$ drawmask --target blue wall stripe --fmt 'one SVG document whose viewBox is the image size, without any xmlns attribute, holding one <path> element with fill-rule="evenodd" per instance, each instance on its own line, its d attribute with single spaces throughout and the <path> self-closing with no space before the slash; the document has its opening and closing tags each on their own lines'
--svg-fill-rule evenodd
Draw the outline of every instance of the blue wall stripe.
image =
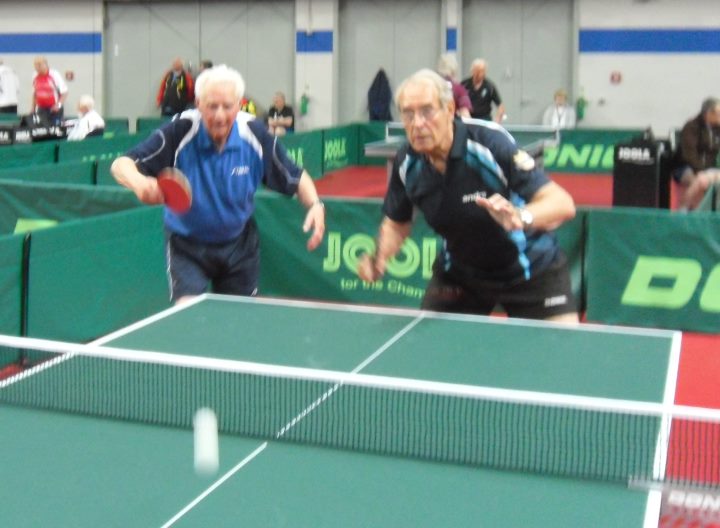
<svg viewBox="0 0 720 528">
<path fill-rule="evenodd" d="M 98 32 L 75 32 L 73 33 L 0 33 L 0 53 L 102 53 L 102 34 Z"/>
<path fill-rule="evenodd" d="M 331 53 L 333 50 L 333 31 L 314 31 L 310 33 L 303 31 L 296 31 L 296 53 Z"/>
<path fill-rule="evenodd" d="M 720 29 L 603 29 L 582 29 L 579 35 L 579 52 L 584 53 L 720 53 Z"/>
<path fill-rule="evenodd" d="M 447 27 L 446 30 L 446 51 L 457 51 L 457 29 L 453 27 Z"/>
</svg>

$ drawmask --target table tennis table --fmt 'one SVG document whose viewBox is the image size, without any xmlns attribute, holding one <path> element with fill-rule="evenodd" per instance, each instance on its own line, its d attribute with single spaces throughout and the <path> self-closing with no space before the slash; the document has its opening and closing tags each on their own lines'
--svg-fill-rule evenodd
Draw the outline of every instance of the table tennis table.
<svg viewBox="0 0 720 528">
<path fill-rule="evenodd" d="M 411 527 L 466 526 L 641 527 L 657 526 L 661 493 L 606 482 L 484 468 L 223 434 L 220 438 L 220 472 L 208 478 L 193 472 L 193 430 L 69 414 L 0 403 L 0 469 L 0 526 L 70 526 L 74 527 L 123 526 L 221 527 L 225 526 L 362 527 L 374 526 Z M 593 397 L 672 403 L 679 358 L 680 333 L 667 331 L 582 325 L 574 326 L 490 317 L 440 314 L 411 310 L 271 299 L 205 295 L 187 304 L 174 307 L 97 340 L 90 345 L 374 375 Z M 0 402 L 3 384 L 28 383 L 30 370 L 26 379 L 0 381 Z M 52 375 L 53 367 L 49 366 L 36 375 Z"/>
<path fill-rule="evenodd" d="M 518 146 L 524 150 L 541 166 L 543 162 L 544 148 L 559 145 L 562 131 L 550 127 L 539 125 L 509 125 L 504 128 L 512 135 Z M 386 159 L 388 177 L 391 172 L 393 159 L 399 148 L 407 142 L 403 125 L 399 122 L 387 122 L 385 129 L 385 138 L 364 144 L 364 153 L 366 157 Z M 467 118 L 463 120 L 469 124 L 481 124 L 486 122 L 482 120 Z"/>
</svg>

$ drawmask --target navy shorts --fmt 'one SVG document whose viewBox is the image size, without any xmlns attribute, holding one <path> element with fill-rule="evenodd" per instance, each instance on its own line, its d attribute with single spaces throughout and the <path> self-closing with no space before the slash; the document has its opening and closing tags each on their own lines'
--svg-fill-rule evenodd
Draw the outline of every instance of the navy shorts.
<svg viewBox="0 0 720 528">
<path fill-rule="evenodd" d="M 577 312 L 576 300 L 573 296 L 567 259 L 563 252 L 559 252 L 555 260 L 546 271 L 529 279 L 510 283 L 477 279 L 468 274 L 454 270 L 446 271 L 438 263 L 434 266 L 433 275 L 427 287 L 422 303 L 422 309 L 445 312 L 489 315 L 496 306 L 500 306 L 511 317 L 541 319 Z"/>
<path fill-rule="evenodd" d="M 257 294 L 260 258 L 258 229 L 252 217 L 238 238 L 227 243 L 211 244 L 194 240 L 166 231 L 166 256 L 171 301 L 177 301 L 180 297 L 199 295 L 209 290 L 215 293 L 250 296 Z"/>
</svg>

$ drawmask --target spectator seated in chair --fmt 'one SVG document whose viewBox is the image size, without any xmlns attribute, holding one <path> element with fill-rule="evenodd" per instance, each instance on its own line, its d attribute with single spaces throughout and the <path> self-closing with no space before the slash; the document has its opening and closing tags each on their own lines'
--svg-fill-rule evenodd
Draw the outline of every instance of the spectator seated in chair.
<svg viewBox="0 0 720 528">
<path fill-rule="evenodd" d="M 77 105 L 78 119 L 72 128 L 68 131 L 67 141 L 77 141 L 85 139 L 86 137 L 103 136 L 105 124 L 104 120 L 94 108 L 94 99 L 89 95 L 82 95 Z"/>
<path fill-rule="evenodd" d="M 720 170 L 717 162 L 720 151 L 720 100 L 715 98 L 708 98 L 702 104 L 700 113 L 685 123 L 681 131 L 676 161 L 677 165 L 673 172 L 673 179 L 683 188 L 680 204 L 681 209 L 690 210 L 697 208 L 703 198 L 705 193 L 711 186 L 720 182 Z"/>
</svg>

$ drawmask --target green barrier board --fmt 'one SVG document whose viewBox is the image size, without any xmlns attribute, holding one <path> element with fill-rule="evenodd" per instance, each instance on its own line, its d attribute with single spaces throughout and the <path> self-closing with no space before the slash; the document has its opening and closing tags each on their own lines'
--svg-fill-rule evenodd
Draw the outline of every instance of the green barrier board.
<svg viewBox="0 0 720 528">
<path fill-rule="evenodd" d="M 416 220 L 412 233 L 398 256 L 389 264 L 386 276 L 374 284 L 366 284 L 358 278 L 356 271 L 358 259 L 363 253 L 374 251 L 375 239 L 382 215 L 379 200 L 325 200 L 327 228 L 323 244 L 313 252 L 308 252 L 305 246 L 308 237 L 300 230 L 305 213 L 296 201 L 268 193 L 258 197 L 256 201 L 257 211 L 256 215 L 261 234 L 262 259 L 260 291 L 262 295 L 297 297 L 343 302 L 419 307 L 428 280 L 432 274 L 432 265 L 440 245 L 440 240 L 420 217 Z M 558 240 L 568 256 L 572 276 L 573 290 L 582 304 L 582 281 L 584 226 L 583 211 L 574 220 L 565 224 L 558 232 Z"/>
<path fill-rule="evenodd" d="M 27 182 L 62 183 L 67 184 L 81 184 L 90 185 L 94 183 L 95 175 L 95 164 L 91 161 L 66 161 L 67 162 L 37 164 L 7 169 L 0 169 L 0 180 L 16 180 Z"/>
<path fill-rule="evenodd" d="M 141 134 L 139 133 L 147 134 L 158 128 L 168 121 L 170 121 L 170 117 L 161 117 L 148 116 L 144 117 L 138 117 L 136 120 L 136 133 Z"/>
<path fill-rule="evenodd" d="M 336 127 L 323 130 L 323 174 L 350 166 L 359 164 L 358 153 L 358 133 L 356 125 L 347 125 L 349 126 Z"/>
<path fill-rule="evenodd" d="M 120 135 L 125 135 L 129 134 L 129 119 L 125 117 L 124 118 L 118 117 L 107 117 L 103 119 L 105 122 L 104 137 L 114 137 Z"/>
<path fill-rule="evenodd" d="M 110 168 L 114 160 L 115 159 L 103 159 L 97 161 L 96 174 L 96 179 L 95 183 L 98 185 L 106 185 L 115 187 L 119 187 L 119 185 L 113 177 L 110 171 Z"/>
<path fill-rule="evenodd" d="M 544 167 L 546 171 L 555 172 L 586 173 L 612 173 L 613 166 L 614 145 L 620 142 L 626 141 L 643 133 L 642 129 L 572 129 L 561 131 L 561 141 L 558 147 L 546 147 L 544 154 Z"/>
<path fill-rule="evenodd" d="M 141 204 L 132 192 L 119 186 L 113 188 L 90 185 L 73 185 L 19 182 L 15 181 L 0 181 L 0 234 L 8 234 L 14 231 L 18 218 L 38 219 L 49 219 L 61 222 L 83 217 L 89 217 L 137 207 Z"/>
<path fill-rule="evenodd" d="M 145 135 L 132 134 L 132 135 L 117 136 L 109 139 L 103 138 L 88 138 L 82 141 L 60 143 L 58 146 L 58 161 L 92 161 L 108 159 L 114 159 L 121 155 L 144 139 Z"/>
<path fill-rule="evenodd" d="M 323 176 L 323 135 L 322 131 L 313 131 L 311 132 L 301 132 L 289 134 L 280 138 L 280 141 L 287 151 L 289 157 L 300 167 L 304 168 L 314 180 Z"/>
<path fill-rule="evenodd" d="M 384 159 L 375 157 L 366 157 L 364 153 L 364 144 L 385 139 L 385 122 L 370 122 L 368 123 L 360 123 L 356 124 L 358 135 L 358 163 L 361 165 L 371 165 L 384 166 L 386 163 Z"/>
<path fill-rule="evenodd" d="M 591 211 L 588 216 L 587 267 L 587 317 L 591 320 L 614 324 L 625 324 L 704 332 L 720 332 L 720 215 L 702 212 L 686 214 L 662 210 L 615 208 L 611 210 Z"/>
<path fill-rule="evenodd" d="M 0 236 L 0 333 L 15 336 L 21 335 L 22 292 L 22 264 L 24 235 L 11 235 L 9 236 Z"/>
<path fill-rule="evenodd" d="M 64 223 L 54 228 L 34 232 L 32 236 L 28 304 L 28 336 L 81 342 L 90 340 L 164 309 L 169 305 L 165 265 L 161 207 L 145 207 L 137 209 Z"/>
<path fill-rule="evenodd" d="M 56 152 L 58 141 L 46 141 L 31 144 L 4 146 L 0 147 L 0 169 L 23 167 L 35 164 L 42 164 L 53 163 L 57 161 L 57 157 Z"/>
</svg>

